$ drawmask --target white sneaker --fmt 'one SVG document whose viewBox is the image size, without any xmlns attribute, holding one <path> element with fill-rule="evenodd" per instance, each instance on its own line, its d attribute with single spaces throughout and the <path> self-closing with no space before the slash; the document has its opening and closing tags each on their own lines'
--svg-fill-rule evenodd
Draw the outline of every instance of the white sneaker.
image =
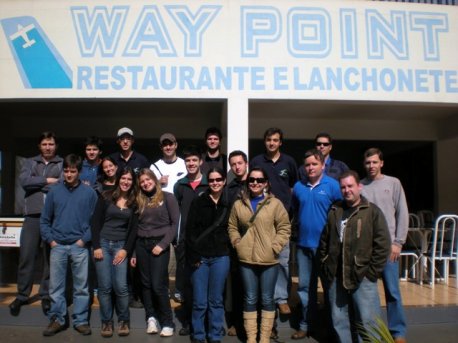
<svg viewBox="0 0 458 343">
<path fill-rule="evenodd" d="M 147 323 L 147 328 L 146 332 L 149 334 L 157 334 L 159 330 L 159 328 L 158 330 L 159 325 L 158 321 L 153 317 L 149 317 Z"/>
<path fill-rule="evenodd" d="M 160 333 L 160 336 L 163 337 L 168 337 L 173 336 L 174 332 L 174 328 L 165 326 L 166 327 L 163 327 Z"/>
</svg>

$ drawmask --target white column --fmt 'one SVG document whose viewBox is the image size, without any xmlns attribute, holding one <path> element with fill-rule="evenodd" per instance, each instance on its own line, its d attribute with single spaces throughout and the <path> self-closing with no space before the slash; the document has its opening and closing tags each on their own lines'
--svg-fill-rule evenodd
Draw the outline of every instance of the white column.
<svg viewBox="0 0 458 343">
<path fill-rule="evenodd" d="M 232 97 L 228 99 L 227 112 L 227 150 L 228 154 L 234 150 L 241 150 L 248 154 L 249 127 L 248 98 Z"/>
</svg>

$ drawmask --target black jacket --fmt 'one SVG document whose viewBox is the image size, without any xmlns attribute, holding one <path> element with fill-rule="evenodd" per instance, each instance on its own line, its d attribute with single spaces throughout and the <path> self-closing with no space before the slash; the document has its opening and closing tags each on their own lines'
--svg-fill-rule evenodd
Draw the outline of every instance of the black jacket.
<svg viewBox="0 0 458 343">
<path fill-rule="evenodd" d="M 190 264 L 194 264 L 200 261 L 201 257 L 216 257 L 229 255 L 228 218 L 230 214 L 230 209 L 224 191 L 217 204 L 213 203 L 208 191 L 193 200 L 188 216 L 186 231 L 186 256 L 187 260 Z M 219 225 L 197 242 L 198 237 L 217 221 Z"/>
</svg>

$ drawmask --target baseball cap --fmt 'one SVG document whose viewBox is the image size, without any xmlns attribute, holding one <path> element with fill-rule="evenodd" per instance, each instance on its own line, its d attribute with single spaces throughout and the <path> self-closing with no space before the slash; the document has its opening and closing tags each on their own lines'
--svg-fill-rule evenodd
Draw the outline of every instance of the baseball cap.
<svg viewBox="0 0 458 343">
<path fill-rule="evenodd" d="M 170 133 L 165 133 L 161 135 L 159 140 L 161 145 L 164 142 L 162 141 L 168 140 L 172 142 L 173 143 L 177 142 L 176 141 L 176 139 L 174 135 Z"/>
<path fill-rule="evenodd" d="M 133 137 L 134 136 L 133 132 L 130 128 L 124 127 L 118 130 L 117 136 L 118 138 L 122 136 L 127 134 Z"/>
</svg>

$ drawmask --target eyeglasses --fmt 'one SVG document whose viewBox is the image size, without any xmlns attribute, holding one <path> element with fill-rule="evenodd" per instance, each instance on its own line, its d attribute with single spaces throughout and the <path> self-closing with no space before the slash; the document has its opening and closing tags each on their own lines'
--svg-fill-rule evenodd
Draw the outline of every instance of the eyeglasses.
<svg viewBox="0 0 458 343">
<path fill-rule="evenodd" d="M 260 183 L 264 183 L 266 182 L 266 178 L 261 178 L 249 177 L 248 180 L 249 183 L 256 183 L 254 182 Z"/>
<path fill-rule="evenodd" d="M 224 180 L 224 178 L 220 177 L 216 178 L 209 178 L 208 181 L 209 183 L 218 182 L 223 182 Z"/>
<path fill-rule="evenodd" d="M 316 142 L 316 146 L 324 146 L 326 147 L 331 145 L 331 143 L 327 142 Z"/>
</svg>

